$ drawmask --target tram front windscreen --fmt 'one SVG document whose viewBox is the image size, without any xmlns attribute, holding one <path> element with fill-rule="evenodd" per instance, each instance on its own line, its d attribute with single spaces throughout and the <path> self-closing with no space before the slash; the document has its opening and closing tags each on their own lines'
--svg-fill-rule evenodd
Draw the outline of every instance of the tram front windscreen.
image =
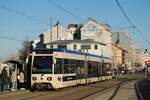
<svg viewBox="0 0 150 100">
<path fill-rule="evenodd" d="M 40 73 L 45 74 L 51 74 L 52 72 L 52 65 L 53 61 L 52 60 L 52 56 L 34 56 L 33 62 L 32 73 L 35 74 L 39 74 L 37 73 L 42 74 Z"/>
</svg>

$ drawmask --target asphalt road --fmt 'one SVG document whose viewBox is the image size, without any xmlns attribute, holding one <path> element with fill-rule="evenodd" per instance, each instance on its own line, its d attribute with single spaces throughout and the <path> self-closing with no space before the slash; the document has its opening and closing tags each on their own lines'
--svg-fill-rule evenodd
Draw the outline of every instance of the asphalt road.
<svg viewBox="0 0 150 100">
<path fill-rule="evenodd" d="M 119 79 L 107 80 L 108 81 L 99 82 L 91 84 L 79 86 L 66 88 L 58 90 L 48 91 L 39 91 L 31 92 L 27 90 L 23 91 L 11 92 L 7 92 L 3 93 L 2 91 L 0 94 L 0 100 L 120 100 L 120 96 L 121 98 L 121 100 L 137 100 L 134 87 L 134 83 L 139 79 L 140 76 L 142 78 L 143 75 L 142 74 L 138 74 L 136 75 L 132 75 L 120 76 Z M 124 99 L 123 99 L 122 95 L 125 95 Z"/>
</svg>

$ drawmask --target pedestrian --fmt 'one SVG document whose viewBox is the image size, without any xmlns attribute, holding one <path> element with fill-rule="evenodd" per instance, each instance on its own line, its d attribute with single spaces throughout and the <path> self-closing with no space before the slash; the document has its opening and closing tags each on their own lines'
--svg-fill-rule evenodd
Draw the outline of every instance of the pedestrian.
<svg viewBox="0 0 150 100">
<path fill-rule="evenodd" d="M 20 90 L 25 90 L 24 85 L 24 74 L 22 70 L 20 73 L 20 81 L 19 79 L 20 86 Z"/>
<path fill-rule="evenodd" d="M 14 67 L 12 70 L 11 78 L 12 88 L 11 86 L 11 91 L 16 91 L 17 89 L 17 78 L 16 69 Z"/>
<path fill-rule="evenodd" d="M 4 67 L 2 71 L 2 91 L 8 91 L 9 86 L 8 79 L 8 73 L 6 68 L 8 67 Z"/>
</svg>

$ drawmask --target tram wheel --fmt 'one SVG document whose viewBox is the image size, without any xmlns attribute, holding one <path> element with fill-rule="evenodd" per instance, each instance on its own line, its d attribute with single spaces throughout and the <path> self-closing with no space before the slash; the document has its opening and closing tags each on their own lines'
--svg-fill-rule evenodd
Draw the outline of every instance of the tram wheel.
<svg viewBox="0 0 150 100">
<path fill-rule="evenodd" d="M 30 90 L 32 92 L 36 91 L 35 90 L 35 86 L 32 86 Z"/>
</svg>

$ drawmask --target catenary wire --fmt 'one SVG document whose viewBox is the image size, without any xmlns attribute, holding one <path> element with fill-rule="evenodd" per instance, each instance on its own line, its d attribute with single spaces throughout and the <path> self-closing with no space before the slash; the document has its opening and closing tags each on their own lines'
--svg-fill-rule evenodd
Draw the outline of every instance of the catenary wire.
<svg viewBox="0 0 150 100">
<path fill-rule="evenodd" d="M 30 16 L 26 14 L 13 9 L 12 9 L 0 4 L 0 7 L 4 9 L 14 13 L 25 17 L 31 20 L 41 23 L 45 25 L 48 25 L 49 27 L 49 24 L 40 20 Z"/>
<path fill-rule="evenodd" d="M 132 27 L 134 29 L 139 33 L 147 44 L 150 44 L 150 41 L 147 40 L 142 31 L 138 28 L 137 27 L 129 18 L 120 4 L 118 0 L 115 0 L 115 2 L 116 2 L 118 6 L 121 10 L 123 14 L 129 23 Z"/>
<path fill-rule="evenodd" d="M 69 14 L 78 20 L 82 21 L 83 23 L 84 21 L 84 20 L 70 11 L 66 9 L 60 5 L 59 5 L 55 2 L 51 0 L 48 0 L 48 2 L 54 5 L 58 8 Z"/>
</svg>

